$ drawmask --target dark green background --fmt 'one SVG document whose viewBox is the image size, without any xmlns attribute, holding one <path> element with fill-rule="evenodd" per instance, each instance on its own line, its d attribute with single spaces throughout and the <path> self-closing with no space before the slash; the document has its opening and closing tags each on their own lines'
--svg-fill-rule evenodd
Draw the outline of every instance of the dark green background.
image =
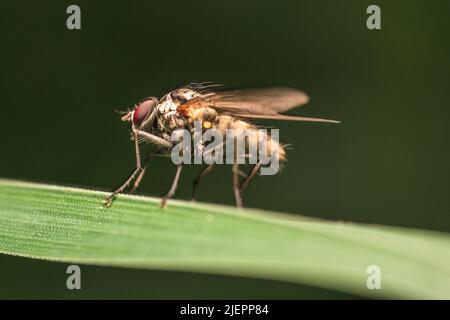
<svg viewBox="0 0 450 320">
<path fill-rule="evenodd" d="M 292 144 L 285 169 L 278 176 L 258 178 L 245 195 L 246 206 L 301 214 L 329 219 L 450 231 L 450 177 L 449 126 L 450 76 L 448 31 L 450 27 L 449 1 L 303 1 L 298 0 L 204 1 L 4 1 L 0 4 L 1 78 L 1 140 L 0 177 L 110 190 L 125 178 L 134 165 L 133 147 L 129 140 L 129 129 L 113 111 L 128 108 L 142 98 L 182 81 L 213 81 L 232 86 L 284 85 L 303 89 L 311 96 L 311 104 L 293 113 L 340 119 L 341 125 L 305 123 L 267 123 L 280 129 L 280 141 Z M 43 297 L 234 298 L 292 298 L 313 297 L 348 298 L 338 293 L 275 282 L 193 274 L 83 267 L 84 290 L 75 293 L 65 290 L 65 265 L 1 256 L 0 297 Z M 229 168 L 223 167 L 208 177 L 200 187 L 199 201 L 233 204 Z M 169 186 L 174 169 L 168 160 L 156 159 L 141 189 L 142 194 L 161 195 Z M 82 9 L 82 31 L 68 31 L 65 26 L 66 6 L 77 3 Z M 382 9 L 382 31 L 371 31 L 366 28 L 366 7 L 377 3 Z M 189 198 L 192 179 L 200 167 L 191 167 L 183 175 L 178 197 Z"/>
</svg>

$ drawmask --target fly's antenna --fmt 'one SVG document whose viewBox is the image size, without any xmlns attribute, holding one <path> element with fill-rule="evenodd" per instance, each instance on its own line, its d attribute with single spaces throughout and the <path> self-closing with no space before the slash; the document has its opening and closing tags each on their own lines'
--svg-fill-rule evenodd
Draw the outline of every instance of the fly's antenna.
<svg viewBox="0 0 450 320">
<path fill-rule="evenodd" d="M 129 108 L 126 110 L 122 110 L 114 109 L 113 111 L 115 114 L 124 115 L 130 112 L 131 111 Z"/>
<path fill-rule="evenodd" d="M 121 120 L 124 121 L 131 121 L 132 114 L 132 110 L 129 109 L 129 107 L 126 111 L 122 110 L 114 110 L 114 113 L 121 115 Z"/>
</svg>

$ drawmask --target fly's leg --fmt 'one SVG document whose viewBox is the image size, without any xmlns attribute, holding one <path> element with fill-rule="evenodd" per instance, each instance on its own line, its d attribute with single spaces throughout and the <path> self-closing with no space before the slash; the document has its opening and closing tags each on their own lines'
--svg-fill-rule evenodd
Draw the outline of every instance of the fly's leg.
<svg viewBox="0 0 450 320">
<path fill-rule="evenodd" d="M 141 137 L 152 143 L 168 148 L 172 148 L 172 143 L 162 138 L 146 132 L 137 129 L 133 127 L 134 139 L 135 143 L 136 161 L 136 168 L 124 183 L 120 187 L 115 190 L 104 200 L 103 204 L 108 207 L 111 205 L 116 195 L 123 192 L 130 184 L 135 178 L 137 174 L 138 177 L 132 189 L 133 192 L 139 185 L 143 177 L 145 170 L 141 165 L 140 153 L 139 146 L 139 137 Z"/>
<path fill-rule="evenodd" d="M 170 148 L 173 144 L 171 142 L 159 137 L 140 130 L 135 130 L 135 133 L 150 142 L 161 146 Z M 131 190 L 130 189 L 130 193 L 134 193 L 138 188 L 145 174 L 149 162 L 152 155 L 149 155 L 146 160 L 144 165 L 141 171 L 136 179 L 134 184 Z"/>
<path fill-rule="evenodd" d="M 173 197 L 177 188 L 181 172 L 182 168 L 182 165 L 178 165 L 177 168 L 177 170 L 173 181 L 171 186 L 169 190 L 163 198 L 161 202 L 160 207 L 162 208 L 166 207 L 167 201 L 169 199 Z"/>
<path fill-rule="evenodd" d="M 146 170 L 148 166 L 149 160 L 150 162 L 151 155 L 149 155 L 143 166 L 143 167 L 139 174 L 135 180 L 135 181 L 132 188 L 130 189 L 129 193 L 134 193 L 138 188 L 145 174 Z"/>
<path fill-rule="evenodd" d="M 140 168 L 136 168 L 123 184 L 118 188 L 115 190 L 107 197 L 105 199 L 103 202 L 103 204 L 107 207 L 111 206 L 112 203 L 116 196 L 116 195 L 121 193 L 128 187 L 131 182 L 140 171 L 142 171 L 142 169 Z"/>
<path fill-rule="evenodd" d="M 112 192 L 109 196 L 105 198 L 104 203 L 103 201 L 104 206 L 109 207 L 112 203 L 116 195 L 123 192 L 129 185 L 131 182 L 136 176 L 139 173 L 143 170 L 141 166 L 140 152 L 138 138 L 136 131 L 134 137 L 135 144 L 136 166 L 135 170 L 132 173 L 121 186 Z"/>
<path fill-rule="evenodd" d="M 129 193 L 134 193 L 138 188 L 142 180 L 146 170 L 146 166 L 145 166 L 140 170 L 139 174 L 135 180 L 135 181 L 132 188 L 129 191 Z"/>
<path fill-rule="evenodd" d="M 173 146 L 172 142 L 160 137 L 141 130 L 137 130 L 137 129 L 134 131 L 136 136 L 139 136 L 150 142 L 154 144 L 168 148 L 172 148 Z"/>
<path fill-rule="evenodd" d="M 202 178 L 209 174 L 212 170 L 214 166 L 214 164 L 209 164 L 211 165 L 206 166 L 198 175 L 193 182 L 192 195 L 192 201 L 195 201 L 195 197 L 197 188 Z"/>
<path fill-rule="evenodd" d="M 252 169 L 247 176 L 242 182 L 239 188 L 239 190 L 242 198 L 242 196 L 243 192 L 253 178 L 258 172 L 260 169 L 262 165 L 262 162 L 258 162 L 258 163 L 254 165 Z"/>
<path fill-rule="evenodd" d="M 169 148 L 171 148 L 173 144 L 169 141 L 159 137 L 143 131 L 139 130 L 135 130 L 135 133 L 139 136 L 154 144 Z M 136 191 L 140 184 L 144 176 L 150 160 L 152 156 L 151 153 L 147 158 L 143 167 L 140 173 L 136 179 L 134 184 L 131 190 L 130 189 L 130 193 L 134 193 Z"/>
<path fill-rule="evenodd" d="M 232 176 L 233 190 L 235 198 L 236 205 L 238 208 L 242 208 L 243 207 L 243 203 L 239 186 L 239 165 L 235 162 L 232 166 Z"/>
</svg>

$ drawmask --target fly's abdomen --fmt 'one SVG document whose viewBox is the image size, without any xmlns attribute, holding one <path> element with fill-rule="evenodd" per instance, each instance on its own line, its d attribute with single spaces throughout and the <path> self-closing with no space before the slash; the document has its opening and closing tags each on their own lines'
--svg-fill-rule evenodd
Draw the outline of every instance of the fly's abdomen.
<svg viewBox="0 0 450 320">
<path fill-rule="evenodd" d="M 266 156 L 271 157 L 283 162 L 286 158 L 286 153 L 284 147 L 278 142 L 278 135 L 273 134 L 272 130 L 262 129 L 252 124 L 231 116 L 219 116 L 216 123 L 216 128 L 220 130 L 224 136 L 230 137 L 231 134 L 235 139 L 236 143 L 235 148 L 244 153 L 246 158 L 258 161 L 262 152 Z M 236 146 L 241 142 L 241 148 Z"/>
</svg>

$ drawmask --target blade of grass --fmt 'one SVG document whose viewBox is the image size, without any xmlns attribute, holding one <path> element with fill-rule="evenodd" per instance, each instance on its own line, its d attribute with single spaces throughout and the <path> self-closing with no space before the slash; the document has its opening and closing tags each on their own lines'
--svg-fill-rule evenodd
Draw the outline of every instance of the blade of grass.
<svg viewBox="0 0 450 320">
<path fill-rule="evenodd" d="M 342 291 L 366 297 L 403 298 L 450 298 L 450 236 L 442 233 L 381 226 L 324 221 L 279 213 L 248 209 L 238 210 L 232 207 L 191 203 L 182 201 L 171 201 L 166 211 L 159 208 L 159 199 L 121 195 L 109 209 L 100 205 L 105 193 L 96 191 L 5 180 L 0 180 L 0 253 L 64 262 L 154 269 L 188 271 L 265 278 L 299 283 Z M 381 290 L 369 290 L 366 285 L 368 275 L 366 271 L 369 265 L 378 265 L 381 270 Z"/>
</svg>

